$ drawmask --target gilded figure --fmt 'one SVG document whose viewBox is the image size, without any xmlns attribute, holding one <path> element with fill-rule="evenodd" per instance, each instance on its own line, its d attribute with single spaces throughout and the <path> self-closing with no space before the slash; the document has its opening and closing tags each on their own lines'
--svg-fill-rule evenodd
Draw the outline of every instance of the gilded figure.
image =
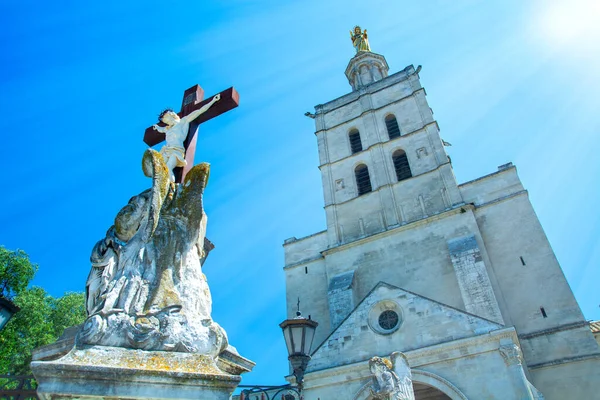
<svg viewBox="0 0 600 400">
<path fill-rule="evenodd" d="M 350 37 L 354 47 L 357 53 L 362 51 L 366 51 L 370 52 L 371 50 L 368 40 L 367 30 L 362 31 L 359 25 L 354 27 L 354 31 L 350 31 Z"/>
</svg>

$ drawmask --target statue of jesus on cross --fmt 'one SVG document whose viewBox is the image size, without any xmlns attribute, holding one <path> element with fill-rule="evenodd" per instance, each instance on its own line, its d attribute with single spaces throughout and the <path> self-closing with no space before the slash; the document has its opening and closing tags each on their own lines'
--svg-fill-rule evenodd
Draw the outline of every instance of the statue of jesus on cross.
<svg viewBox="0 0 600 400">
<path fill-rule="evenodd" d="M 188 164 L 185 159 L 185 151 L 184 142 L 188 135 L 190 123 L 192 121 L 205 112 L 216 102 L 220 100 L 220 93 L 213 97 L 211 101 L 202 107 L 181 118 L 173 110 L 169 109 L 164 110 L 159 116 L 159 122 L 163 122 L 167 125 L 163 127 L 157 125 L 153 125 L 153 129 L 161 133 L 164 133 L 166 137 L 166 142 L 160 151 L 165 161 L 170 172 L 171 181 L 175 182 L 174 168 L 179 167 L 184 167 Z"/>
<path fill-rule="evenodd" d="M 239 93 L 232 87 L 221 92 L 209 99 L 203 101 L 204 91 L 199 85 L 195 85 L 184 92 L 181 111 L 177 113 L 169 109 L 162 112 L 159 117 L 159 123 L 147 128 L 144 134 L 144 142 L 151 147 L 165 140 L 166 144 L 162 147 L 161 152 L 164 160 L 170 171 L 170 178 L 172 182 L 183 183 L 186 174 L 193 167 L 198 128 L 200 124 L 239 106 Z"/>
</svg>

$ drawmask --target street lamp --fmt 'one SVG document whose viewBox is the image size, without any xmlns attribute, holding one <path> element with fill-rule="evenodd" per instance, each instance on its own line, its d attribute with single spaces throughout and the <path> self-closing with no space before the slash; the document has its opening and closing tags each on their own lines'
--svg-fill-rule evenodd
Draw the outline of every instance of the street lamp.
<svg viewBox="0 0 600 400">
<path fill-rule="evenodd" d="M 2 330 L 11 317 L 17 312 L 19 311 L 19 308 L 11 302 L 11 301 L 0 296 L 0 330 Z"/>
<path fill-rule="evenodd" d="M 303 379 L 305 370 L 310 359 L 310 352 L 315 331 L 318 323 L 308 318 L 302 317 L 298 304 L 298 310 L 294 319 L 288 319 L 282 322 L 279 326 L 282 328 L 289 356 L 288 358 L 291 363 L 300 393 L 302 390 Z"/>
</svg>

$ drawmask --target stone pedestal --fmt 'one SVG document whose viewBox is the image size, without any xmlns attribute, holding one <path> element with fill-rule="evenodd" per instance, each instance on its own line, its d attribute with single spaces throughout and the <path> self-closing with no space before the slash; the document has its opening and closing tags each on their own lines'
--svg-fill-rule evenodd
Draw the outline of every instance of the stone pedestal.
<svg viewBox="0 0 600 400">
<path fill-rule="evenodd" d="M 241 379 L 240 374 L 251 370 L 254 364 L 238 355 L 232 347 L 226 350 L 215 360 L 209 356 L 187 353 L 136 350 L 102 346 L 74 347 L 67 355 L 56 360 L 32 362 L 31 367 L 38 384 L 38 395 L 42 400 L 77 399 L 183 399 L 228 400 Z"/>
</svg>

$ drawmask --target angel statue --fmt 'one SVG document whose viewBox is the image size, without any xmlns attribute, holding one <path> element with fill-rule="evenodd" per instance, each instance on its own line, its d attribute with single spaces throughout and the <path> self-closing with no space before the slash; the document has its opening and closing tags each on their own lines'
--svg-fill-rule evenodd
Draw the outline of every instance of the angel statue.
<svg viewBox="0 0 600 400">
<path fill-rule="evenodd" d="M 390 355 L 390 360 L 379 357 L 374 357 L 369 360 L 369 366 L 370 370 L 373 375 L 373 383 L 371 389 L 371 393 L 374 399 L 383 400 L 415 400 L 411 374 L 409 365 L 405 355 L 400 352 L 395 352 Z"/>
<path fill-rule="evenodd" d="M 354 47 L 357 53 L 363 51 L 371 51 L 371 49 L 368 41 L 367 30 L 361 31 L 360 25 L 359 27 L 358 25 L 354 27 L 354 32 L 350 31 L 350 37 Z"/>
</svg>

